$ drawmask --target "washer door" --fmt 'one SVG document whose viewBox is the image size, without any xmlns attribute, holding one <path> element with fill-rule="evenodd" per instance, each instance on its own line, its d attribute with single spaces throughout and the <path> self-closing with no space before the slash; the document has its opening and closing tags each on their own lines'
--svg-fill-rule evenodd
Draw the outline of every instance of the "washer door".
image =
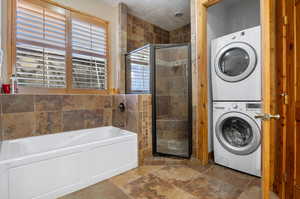
<svg viewBox="0 0 300 199">
<path fill-rule="evenodd" d="M 218 53 L 215 60 L 215 69 L 216 73 L 219 77 L 225 81 L 230 82 L 236 82 L 241 81 L 245 79 L 252 73 L 255 68 L 257 63 L 257 59 L 256 54 L 253 48 L 249 45 L 248 44 L 239 42 L 235 42 L 228 45 L 221 49 Z"/>
<path fill-rule="evenodd" d="M 225 114 L 221 116 L 217 122 L 215 132 L 216 130 L 216 136 L 221 145 L 228 151 L 234 154 L 241 155 L 247 155 L 255 151 L 259 146 L 261 142 L 261 137 L 260 130 L 258 126 L 254 120 L 248 116 L 244 114 L 236 112 L 231 112 Z"/>
</svg>

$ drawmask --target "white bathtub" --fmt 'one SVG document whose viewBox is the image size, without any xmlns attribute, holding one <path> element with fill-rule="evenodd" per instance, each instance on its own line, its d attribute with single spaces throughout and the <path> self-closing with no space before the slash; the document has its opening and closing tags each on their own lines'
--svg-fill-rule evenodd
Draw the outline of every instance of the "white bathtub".
<svg viewBox="0 0 300 199">
<path fill-rule="evenodd" d="M 88 129 L 68 132 L 56 134 L 5 141 L 0 144 L 0 199 L 53 199 L 75 191 L 134 168 L 138 166 L 137 138 L 136 134 L 113 127 L 100 127 L 102 128 Z"/>
</svg>

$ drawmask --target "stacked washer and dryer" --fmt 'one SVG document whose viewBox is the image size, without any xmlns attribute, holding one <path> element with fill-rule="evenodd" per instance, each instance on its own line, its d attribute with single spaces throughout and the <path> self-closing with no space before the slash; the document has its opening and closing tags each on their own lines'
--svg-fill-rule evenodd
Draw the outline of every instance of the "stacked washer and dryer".
<svg viewBox="0 0 300 199">
<path fill-rule="evenodd" d="M 261 121 L 255 118 L 256 114 L 261 112 L 261 102 L 262 98 L 261 91 L 261 31 L 259 26 L 234 33 L 212 40 L 211 47 L 211 70 L 212 88 L 213 110 L 213 136 L 214 158 L 216 163 L 240 171 L 257 176 L 261 176 Z"/>
</svg>

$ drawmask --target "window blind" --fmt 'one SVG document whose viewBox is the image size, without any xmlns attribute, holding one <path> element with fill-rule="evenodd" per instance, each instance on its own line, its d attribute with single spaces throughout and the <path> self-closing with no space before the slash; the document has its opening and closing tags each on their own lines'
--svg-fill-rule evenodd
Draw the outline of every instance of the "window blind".
<svg viewBox="0 0 300 199">
<path fill-rule="evenodd" d="M 107 88 L 106 84 L 107 80 L 107 35 L 105 27 L 103 27 L 94 23 L 92 23 L 72 15 L 72 72 L 73 88 L 105 89 Z"/>
<path fill-rule="evenodd" d="M 128 92 L 139 92 L 146 93 L 150 92 L 150 62 L 149 64 L 150 56 L 150 49 L 147 45 L 147 47 L 141 49 L 133 52 L 128 55 L 127 60 L 127 76 L 126 74 L 127 79 L 126 81 L 128 85 Z"/>
<path fill-rule="evenodd" d="M 16 11 L 16 59 L 15 72 L 18 79 L 18 84 L 24 86 L 54 88 L 66 88 L 66 71 L 65 67 L 66 59 L 66 17 L 64 9 L 58 7 L 46 5 L 39 1 L 36 1 L 41 3 L 32 3 L 32 1 L 22 0 L 17 0 Z"/>
</svg>

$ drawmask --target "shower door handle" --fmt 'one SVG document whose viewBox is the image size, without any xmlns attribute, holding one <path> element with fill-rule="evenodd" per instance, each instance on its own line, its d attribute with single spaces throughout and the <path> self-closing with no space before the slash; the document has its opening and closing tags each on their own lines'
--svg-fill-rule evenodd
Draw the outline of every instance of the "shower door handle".
<svg viewBox="0 0 300 199">
<path fill-rule="evenodd" d="M 263 113 L 259 113 L 256 115 L 255 116 L 256 119 L 267 120 L 274 119 L 278 120 L 282 117 L 278 114 L 275 114 L 275 115 Z"/>
</svg>

